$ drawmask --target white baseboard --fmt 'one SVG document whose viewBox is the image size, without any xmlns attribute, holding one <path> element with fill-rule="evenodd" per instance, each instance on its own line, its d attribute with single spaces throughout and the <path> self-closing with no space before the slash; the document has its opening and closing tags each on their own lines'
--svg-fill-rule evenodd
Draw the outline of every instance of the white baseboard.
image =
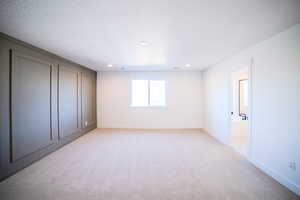
<svg viewBox="0 0 300 200">
<path fill-rule="evenodd" d="M 300 186 L 292 182 L 292 181 L 285 177 L 281 175 L 277 172 L 267 167 L 263 164 L 256 160 L 249 160 L 250 162 L 267 174 L 271 177 L 273 178 L 280 183 L 295 193 L 300 196 Z"/>
<path fill-rule="evenodd" d="M 222 140 L 216 136 L 212 134 L 211 133 L 211 132 L 204 128 L 202 128 L 203 132 L 211 136 L 216 140 L 221 143 L 225 145 L 229 145 L 226 141 Z"/>
</svg>

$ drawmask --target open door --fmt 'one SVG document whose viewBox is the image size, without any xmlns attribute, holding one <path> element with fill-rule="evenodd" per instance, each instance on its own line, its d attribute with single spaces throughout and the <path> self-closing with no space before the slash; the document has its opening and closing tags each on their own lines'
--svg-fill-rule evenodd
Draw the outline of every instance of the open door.
<svg viewBox="0 0 300 200">
<path fill-rule="evenodd" d="M 242 68 L 238 70 L 231 73 L 231 109 L 230 132 L 230 145 L 238 152 L 245 156 L 248 156 L 249 143 L 250 139 L 249 134 L 249 70 L 247 66 L 246 68 Z"/>
</svg>

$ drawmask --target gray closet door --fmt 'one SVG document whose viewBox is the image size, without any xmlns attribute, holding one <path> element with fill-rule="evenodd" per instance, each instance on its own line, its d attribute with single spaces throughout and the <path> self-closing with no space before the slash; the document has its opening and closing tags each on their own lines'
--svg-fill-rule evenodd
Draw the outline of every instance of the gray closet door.
<svg viewBox="0 0 300 200">
<path fill-rule="evenodd" d="M 21 53 L 13 50 L 11 53 L 11 111 L 11 131 L 10 135 L 11 161 L 12 163 L 48 146 L 53 143 L 52 125 L 51 121 L 52 117 L 51 107 L 52 73 L 52 65 L 44 61 Z"/>
<path fill-rule="evenodd" d="M 80 85 L 81 79 L 80 75 L 80 71 L 78 68 L 67 65 L 60 65 L 59 68 L 59 138 L 62 139 L 66 137 L 71 136 L 80 132 L 81 131 L 80 114 L 80 96 L 81 90 Z"/>
<path fill-rule="evenodd" d="M 84 128 L 88 128 L 96 125 L 96 74 L 95 72 L 91 72 L 86 70 L 82 74 L 82 127 Z"/>
<path fill-rule="evenodd" d="M 96 127 L 96 72 L 28 44 L 0 33 L 0 144 L 0 182 L 6 178 L 57 149 Z M 83 118 L 87 122 L 87 126 L 83 127 Z M 80 77 L 84 74 L 84 80 Z M 82 98 L 84 107 L 82 110 Z M 83 85 L 84 91 L 81 90 Z"/>
</svg>

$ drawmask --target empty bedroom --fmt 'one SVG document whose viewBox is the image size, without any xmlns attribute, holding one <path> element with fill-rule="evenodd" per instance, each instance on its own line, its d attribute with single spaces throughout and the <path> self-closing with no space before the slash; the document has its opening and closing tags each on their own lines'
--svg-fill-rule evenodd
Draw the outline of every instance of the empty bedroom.
<svg viewBox="0 0 300 200">
<path fill-rule="evenodd" d="M 300 200 L 300 0 L 292 0 L 115 0 L 0 0 L 0 200 L 200 200 Z"/>
</svg>

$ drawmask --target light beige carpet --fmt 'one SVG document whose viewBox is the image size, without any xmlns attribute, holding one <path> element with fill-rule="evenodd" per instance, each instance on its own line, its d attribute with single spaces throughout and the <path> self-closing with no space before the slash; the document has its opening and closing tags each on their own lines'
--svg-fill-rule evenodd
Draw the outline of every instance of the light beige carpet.
<svg viewBox="0 0 300 200">
<path fill-rule="evenodd" d="M 216 141 L 208 135 L 195 131 L 146 131 L 114 130 L 95 130 L 28 167 L 0 184 L 0 200 L 112 200 L 285 200 L 298 199 L 295 195 L 253 166 L 237 153 Z"/>
</svg>

